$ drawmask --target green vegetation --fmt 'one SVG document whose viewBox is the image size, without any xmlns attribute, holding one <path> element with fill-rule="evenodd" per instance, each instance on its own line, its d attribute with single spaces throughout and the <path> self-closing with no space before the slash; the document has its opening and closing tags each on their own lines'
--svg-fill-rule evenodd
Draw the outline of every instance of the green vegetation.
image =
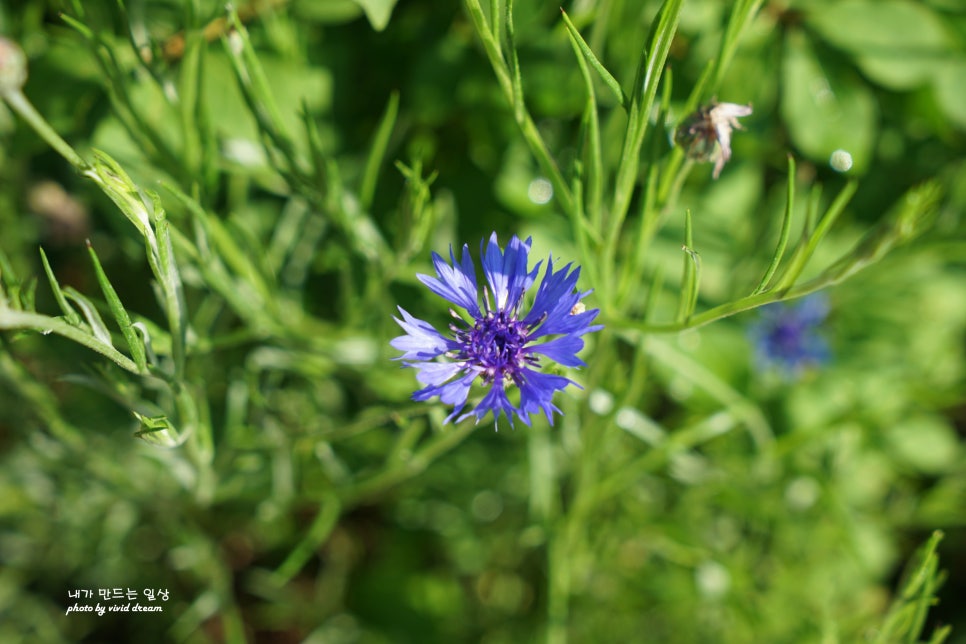
<svg viewBox="0 0 966 644">
<path fill-rule="evenodd" d="M 240 0 L 230 7 L 214 0 L 33 0 L 0 9 L 0 261 L 0 641 L 379 642 L 966 642 L 966 223 L 966 11 L 959 0 L 587 0 L 556 5 L 529 0 Z M 553 368 L 580 385 L 555 394 L 555 423 L 443 423 L 452 405 L 410 399 L 421 385 L 388 343 L 400 334 L 397 306 L 445 331 L 448 306 L 416 278 L 433 272 L 431 257 L 490 237 L 533 239 L 533 259 L 582 267 L 577 287 L 605 329 L 584 336 L 583 369 Z"/>
</svg>

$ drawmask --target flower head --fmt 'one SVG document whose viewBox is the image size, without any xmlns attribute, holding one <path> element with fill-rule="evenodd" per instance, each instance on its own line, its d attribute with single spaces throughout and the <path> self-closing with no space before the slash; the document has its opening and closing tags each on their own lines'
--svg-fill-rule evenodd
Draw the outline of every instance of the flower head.
<svg viewBox="0 0 966 644">
<path fill-rule="evenodd" d="M 754 343 L 757 363 L 763 368 L 777 369 L 787 376 L 798 376 L 806 369 L 822 365 L 830 358 L 830 351 L 826 340 L 819 330 L 829 311 L 828 301 L 824 295 L 817 294 L 807 297 L 794 305 L 772 304 L 762 307 L 759 320 L 750 330 L 750 335 Z"/>
<path fill-rule="evenodd" d="M 741 105 L 730 103 L 719 103 L 712 101 L 709 105 L 703 106 L 683 120 L 676 130 L 674 136 L 675 142 L 684 148 L 688 157 L 701 162 L 714 161 L 713 179 L 718 179 L 725 164 L 731 157 L 730 141 L 732 129 L 742 129 L 737 119 L 752 114 L 751 105 Z"/>
<path fill-rule="evenodd" d="M 450 335 L 444 336 L 428 323 L 415 318 L 400 307 L 401 319 L 395 319 L 407 334 L 390 341 L 393 347 L 405 353 L 397 359 L 418 370 L 417 380 L 426 387 L 415 392 L 412 399 L 422 401 L 438 396 L 442 402 L 455 406 L 446 421 L 476 416 L 478 422 L 490 411 L 497 420 L 502 413 L 513 423 L 513 413 L 529 426 L 531 414 L 543 411 L 552 425 L 554 412 L 560 411 L 551 401 L 555 392 L 575 383 L 563 376 L 540 372 L 540 361 L 543 357 L 568 368 L 585 365 L 576 355 L 583 347 L 582 335 L 603 327 L 591 324 L 600 310 L 585 311 L 580 301 L 591 291 L 575 291 L 580 269 L 568 264 L 555 272 L 551 257 L 528 309 L 524 296 L 535 283 L 542 261 L 528 269 L 531 240 L 522 241 L 514 235 L 504 250 L 499 246 L 494 232 L 485 246 L 481 240 L 481 258 L 486 281 L 481 298 L 474 263 L 465 244 L 459 263 L 450 247 L 450 263 L 434 252 L 432 257 L 436 276 L 418 275 L 418 279 L 432 291 L 465 311 L 464 316 L 451 309 Z M 474 381 L 489 390 L 472 409 L 462 414 Z M 519 401 L 515 406 L 508 394 L 516 387 Z"/>
</svg>

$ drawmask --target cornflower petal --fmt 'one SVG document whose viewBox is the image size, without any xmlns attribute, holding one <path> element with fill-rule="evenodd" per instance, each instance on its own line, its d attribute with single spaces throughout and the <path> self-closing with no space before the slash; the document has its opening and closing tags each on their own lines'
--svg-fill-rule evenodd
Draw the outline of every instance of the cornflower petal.
<svg viewBox="0 0 966 644">
<path fill-rule="evenodd" d="M 589 323 L 594 320 L 599 313 L 599 309 L 594 309 L 580 313 L 571 313 L 574 305 L 566 308 L 560 307 L 560 312 L 547 317 L 546 321 L 530 336 L 531 341 L 548 335 L 567 334 L 582 335 L 586 333 L 603 329 L 602 325 L 589 326 Z"/>
<path fill-rule="evenodd" d="M 527 415 L 543 411 L 551 425 L 553 424 L 553 413 L 561 411 L 552 402 L 553 395 L 556 391 L 565 389 L 570 384 L 578 385 L 565 377 L 524 369 L 525 378 L 520 387 L 521 393 L 521 411 Z"/>
<path fill-rule="evenodd" d="M 509 242 L 505 251 L 501 251 L 495 231 L 491 236 L 487 245 L 483 261 L 484 272 L 492 291 L 496 310 L 506 311 L 515 307 L 524 292 L 533 282 L 539 270 L 539 262 L 532 272 L 527 272 L 528 256 L 532 243 L 532 237 L 522 242 L 515 234 Z"/>
<path fill-rule="evenodd" d="M 475 415 L 478 423 L 488 412 L 492 412 L 494 416 L 494 420 L 498 421 L 501 414 L 505 414 L 512 428 L 513 424 L 513 412 L 517 411 L 520 418 L 526 425 L 530 426 L 530 421 L 528 416 L 520 415 L 518 410 L 512 406 L 506 394 L 502 382 L 494 385 L 486 395 L 474 409 L 459 417 L 456 422 Z"/>
<path fill-rule="evenodd" d="M 545 356 L 566 367 L 576 367 L 585 366 L 585 363 L 576 356 L 576 353 L 580 351 L 584 346 L 584 342 L 579 336 L 571 335 L 564 335 L 553 340 L 528 347 L 529 353 L 538 353 Z"/>
<path fill-rule="evenodd" d="M 528 323 L 535 323 L 543 316 L 549 317 L 552 312 L 558 310 L 565 310 L 569 312 L 573 306 L 580 298 L 580 294 L 573 292 L 580 272 L 579 267 L 567 275 L 572 264 L 568 264 L 555 273 L 551 256 L 548 261 L 543 280 L 538 288 L 531 310 L 524 320 Z"/>
<path fill-rule="evenodd" d="M 439 386 L 449 380 L 460 372 L 463 368 L 457 363 L 426 362 L 422 363 L 413 363 L 412 366 L 418 370 L 417 379 L 420 383 L 426 385 Z"/>
<path fill-rule="evenodd" d="M 392 347 L 405 353 L 397 358 L 404 361 L 415 360 L 430 360 L 456 347 L 454 343 L 443 336 L 428 323 L 413 317 L 401 307 L 397 307 L 403 316 L 402 321 L 394 317 L 395 322 L 400 325 L 407 334 L 393 339 L 390 343 Z"/>
<path fill-rule="evenodd" d="M 426 387 L 414 393 L 413 399 L 417 401 L 426 401 L 433 397 L 439 396 L 440 400 L 445 404 L 452 405 L 462 408 L 465 404 L 473 381 L 476 377 L 476 373 L 469 373 L 463 377 L 440 386 L 432 386 Z"/>
<path fill-rule="evenodd" d="M 475 268 L 469 253 L 468 246 L 464 244 L 462 251 L 462 260 L 458 267 L 452 247 L 450 247 L 451 267 L 438 253 L 432 252 L 433 265 L 438 278 L 422 274 L 417 274 L 417 278 L 433 292 L 454 304 L 462 307 L 475 317 L 480 315 L 478 304 L 478 292 L 475 274 Z"/>
</svg>

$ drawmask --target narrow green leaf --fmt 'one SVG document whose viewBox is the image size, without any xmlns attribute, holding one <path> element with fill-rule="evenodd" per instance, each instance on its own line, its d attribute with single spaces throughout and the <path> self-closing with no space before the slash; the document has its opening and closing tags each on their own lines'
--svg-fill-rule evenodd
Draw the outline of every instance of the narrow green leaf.
<svg viewBox="0 0 966 644">
<path fill-rule="evenodd" d="M 184 373 L 186 354 L 185 348 L 187 336 L 187 315 L 180 273 L 175 262 L 173 248 L 167 220 L 158 195 L 152 192 L 148 193 L 154 204 L 155 230 L 159 251 L 159 282 L 162 286 L 163 298 L 162 304 L 167 317 L 172 343 L 172 355 L 175 369 L 174 373 L 176 380 L 182 380 Z"/>
<path fill-rule="evenodd" d="M 315 190 L 320 196 L 319 201 L 323 199 L 326 189 L 326 167 L 329 160 L 323 148 L 321 137 L 317 124 L 309 112 L 308 105 L 303 102 L 301 115 L 311 161 L 312 179 Z"/>
<path fill-rule="evenodd" d="M 642 107 L 638 113 L 638 118 L 643 126 L 650 116 L 650 112 L 677 27 L 683 0 L 665 0 L 648 44 L 647 50 L 642 59 L 642 75 L 640 84 L 636 87 L 638 104 Z M 643 136 L 644 127 L 641 127 L 639 135 Z"/>
<path fill-rule="evenodd" d="M 438 175 L 435 171 L 427 177 L 422 176 L 423 166 L 421 161 L 417 159 L 410 168 L 398 160 L 395 165 L 397 169 L 404 177 L 406 181 L 405 188 L 401 210 L 403 214 L 402 228 L 406 233 L 406 240 L 403 244 L 399 261 L 404 261 L 422 249 L 436 221 L 436 211 L 431 202 L 432 197 L 430 187 Z"/>
<path fill-rule="evenodd" d="M 642 52 L 628 117 L 628 122 L 616 177 L 613 204 L 611 209 L 602 261 L 605 267 L 614 265 L 617 246 L 624 222 L 634 194 L 639 174 L 641 148 L 644 140 L 651 111 L 673 38 L 676 31 L 683 0 L 665 0 L 654 24 L 648 41 Z M 609 300 L 611 296 L 604 288 L 613 281 L 610 276 L 605 276 L 602 291 L 605 300 Z"/>
<path fill-rule="evenodd" d="M 102 319 L 96 307 L 88 298 L 71 287 L 65 287 L 64 292 L 65 296 L 77 304 L 81 311 L 85 320 L 90 327 L 93 334 L 101 343 L 114 348 L 110 333 Z"/>
<path fill-rule="evenodd" d="M 504 95 L 508 97 L 512 97 L 512 82 L 502 52 L 500 41 L 488 25 L 479 0 L 464 0 L 466 6 L 474 25 L 476 31 L 481 40 Z"/>
<path fill-rule="evenodd" d="M 225 41 L 225 48 L 235 67 L 237 76 L 245 91 L 253 100 L 256 116 L 265 123 L 270 124 L 269 132 L 289 143 L 291 138 L 261 64 L 250 41 L 248 32 L 234 7 L 228 4 L 228 19 L 232 29 Z"/>
<path fill-rule="evenodd" d="M 564 212 L 571 212 L 573 205 L 573 199 L 568 182 L 564 178 L 531 116 L 526 111 L 522 101 L 515 101 L 514 86 L 510 71 L 504 58 L 500 45 L 489 28 L 479 0 L 464 0 L 477 33 L 481 40 L 502 91 L 515 112 L 515 116 L 519 117 L 518 107 L 523 108 L 522 120 L 517 120 L 523 135 L 542 171 L 554 187 L 554 198 L 560 205 Z"/>
<path fill-rule="evenodd" d="M 138 188 L 130 177 L 118 163 L 108 153 L 94 149 L 94 161 L 90 169 L 85 174 L 99 185 L 102 191 L 106 194 L 137 229 L 144 239 L 148 249 L 147 258 L 157 278 L 158 246 L 151 224 L 151 218 L 148 208 Z"/>
<path fill-rule="evenodd" d="M 830 206 L 803 247 L 800 247 L 786 269 L 776 288 L 784 290 L 792 286 L 798 278 L 821 241 L 842 212 L 855 193 L 857 186 L 856 181 L 851 181 L 846 184 Z"/>
<path fill-rule="evenodd" d="M 509 56 L 508 66 L 510 71 L 512 86 L 512 93 L 511 104 L 513 108 L 515 121 L 522 126 L 527 119 L 522 86 L 522 79 L 517 48 L 515 44 L 515 31 L 513 21 L 513 0 L 505 0 L 505 30 L 507 42 L 506 51 Z"/>
<path fill-rule="evenodd" d="M 906 194 L 897 207 L 886 219 L 875 226 L 855 247 L 824 271 L 820 277 L 840 281 L 878 261 L 896 246 L 903 244 L 922 233 L 935 220 L 943 194 L 943 190 L 938 182 L 930 181 L 913 188 Z"/>
<path fill-rule="evenodd" d="M 203 152 L 202 137 L 207 134 L 203 126 L 206 122 L 202 105 L 200 99 L 205 56 L 208 48 L 200 29 L 190 29 L 185 31 L 185 53 L 180 64 L 178 104 L 182 129 L 183 151 L 181 158 L 192 175 L 199 178 L 202 171 L 202 158 Z"/>
<path fill-rule="evenodd" d="M 290 199 L 283 207 L 273 231 L 271 240 L 265 252 L 265 260 L 271 273 L 276 275 L 280 273 L 287 259 L 298 245 L 304 232 L 305 226 L 311 214 L 309 207 L 304 199 Z"/>
<path fill-rule="evenodd" d="M 794 204 L 795 188 L 795 178 L 796 166 L 793 156 L 788 154 L 788 170 L 786 204 L 777 247 L 770 264 L 759 284 L 752 294 L 754 295 L 765 291 L 769 282 L 777 270 L 787 245 L 790 230 Z"/>
<path fill-rule="evenodd" d="M 734 4 L 725 33 L 722 38 L 719 53 L 715 58 L 712 90 L 716 91 L 719 86 L 736 51 L 744 29 L 758 11 L 764 0 L 740 0 Z"/>
<path fill-rule="evenodd" d="M 599 233 L 602 226 L 603 165 L 599 113 L 595 90 L 587 61 L 581 49 L 580 42 L 571 32 L 570 39 L 581 73 L 587 95 L 587 99 L 582 118 L 583 144 L 587 170 L 586 175 L 587 195 L 586 210 L 576 195 L 580 186 L 575 186 L 574 193 L 582 214 L 589 210 L 589 217 L 580 217 L 584 223 L 588 218 L 590 227 Z M 569 29 L 574 29 L 566 13 L 561 10 Z"/>
<path fill-rule="evenodd" d="M 657 309 L 657 301 L 664 287 L 664 272 L 663 267 L 659 266 L 654 272 L 648 291 L 642 316 L 645 321 L 653 319 L 654 314 Z"/>
<path fill-rule="evenodd" d="M 342 511 L 342 504 L 335 493 L 325 494 L 320 504 L 319 511 L 304 537 L 276 570 L 273 575 L 274 579 L 280 587 L 288 583 L 315 554 L 331 533 Z"/>
<path fill-rule="evenodd" d="M 95 275 L 107 303 L 128 345 L 132 356 L 140 371 L 147 372 L 146 356 L 144 346 L 132 325 L 131 320 L 127 312 L 103 269 L 98 257 L 88 239 L 87 246 L 95 271 Z"/>
<path fill-rule="evenodd" d="M 135 374 L 139 373 L 137 365 L 110 345 L 106 344 L 86 330 L 67 324 L 63 319 L 51 317 L 39 314 L 0 308 L 0 330 L 31 330 L 45 335 L 52 333 L 62 336 L 101 354 L 108 358 L 124 369 Z"/>
<path fill-rule="evenodd" d="M 39 248 L 43 266 L 48 279 L 56 301 L 59 307 L 65 315 L 65 321 L 74 326 L 79 326 L 82 322 L 80 317 L 67 301 L 61 288 L 53 273 L 47 257 L 42 247 Z"/>
<path fill-rule="evenodd" d="M 933 532 L 929 540 L 919 548 L 910 560 L 904 573 L 898 595 L 878 632 L 875 640 L 876 644 L 885 644 L 895 642 L 918 643 L 923 629 L 928 611 L 936 603 L 936 594 L 945 577 L 944 573 L 939 571 L 939 564 L 936 549 L 943 536 L 942 532 L 937 530 Z M 933 635 L 930 642 L 941 642 L 949 632 L 939 628 Z"/>
<path fill-rule="evenodd" d="M 603 81 L 614 94 L 621 106 L 628 110 L 630 104 L 630 100 L 625 93 L 619 83 L 604 66 L 596 56 L 573 24 L 566 12 L 561 7 L 561 13 L 572 44 L 587 62 L 600 76 Z"/>
<path fill-rule="evenodd" d="M 632 293 L 635 287 L 639 283 L 643 271 L 649 245 L 659 227 L 662 219 L 660 209 L 656 207 L 658 164 L 652 163 L 648 168 L 642 194 L 638 229 L 632 257 L 625 260 L 621 270 L 620 285 L 618 289 L 618 301 L 620 307 Z"/>
<path fill-rule="evenodd" d="M 390 138 L 397 118 L 399 105 L 399 92 L 392 92 L 374 138 L 371 150 L 367 160 L 360 189 L 359 197 L 363 210 L 370 211 L 380 170 L 384 161 Z"/>
<path fill-rule="evenodd" d="M 692 219 L 690 210 L 687 210 L 685 221 L 685 244 L 681 247 L 685 254 L 681 293 L 677 318 L 679 322 L 684 323 L 689 320 L 695 309 L 697 300 L 700 275 L 700 256 L 693 250 Z"/>
</svg>

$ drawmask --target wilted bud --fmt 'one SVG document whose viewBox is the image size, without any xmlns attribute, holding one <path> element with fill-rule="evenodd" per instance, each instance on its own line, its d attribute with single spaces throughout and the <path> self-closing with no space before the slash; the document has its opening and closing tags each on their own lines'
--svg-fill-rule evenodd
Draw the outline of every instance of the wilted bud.
<svg viewBox="0 0 966 644">
<path fill-rule="evenodd" d="M 25 54 L 19 45 L 8 39 L 0 36 L 0 94 L 21 90 L 27 79 L 27 62 Z"/>
<path fill-rule="evenodd" d="M 701 162 L 715 161 L 713 178 L 717 179 L 726 162 L 731 158 L 730 140 L 732 129 L 743 129 L 736 118 L 750 115 L 752 111 L 751 105 L 741 105 L 730 103 L 713 103 L 700 108 L 682 121 L 676 129 L 674 137 L 675 143 L 684 148 L 688 157 Z"/>
</svg>

